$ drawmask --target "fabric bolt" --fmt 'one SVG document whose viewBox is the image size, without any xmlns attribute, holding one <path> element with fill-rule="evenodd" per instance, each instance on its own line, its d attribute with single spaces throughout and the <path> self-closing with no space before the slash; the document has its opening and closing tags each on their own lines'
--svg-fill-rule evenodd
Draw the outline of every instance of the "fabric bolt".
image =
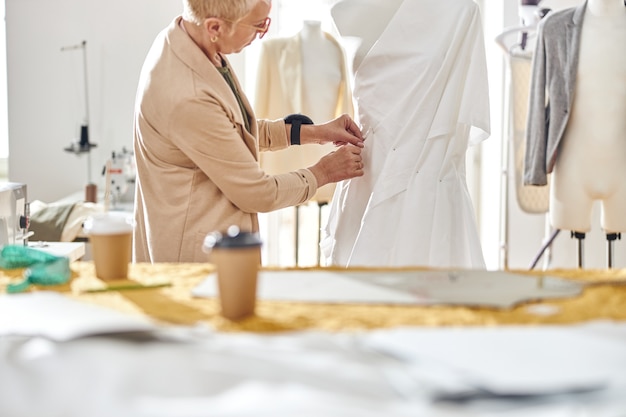
<svg viewBox="0 0 626 417">
<path fill-rule="evenodd" d="M 465 159 L 468 146 L 478 143 L 488 137 L 490 129 L 487 75 L 483 36 L 479 7 L 471 0 L 426 0 L 417 2 L 404 1 L 378 40 L 370 50 L 356 71 L 354 93 L 360 122 L 366 137 L 363 153 L 365 176 L 338 184 L 330 209 L 329 218 L 321 246 L 328 264 L 346 266 L 420 266 L 485 268 L 471 200 L 466 182 Z"/>
</svg>

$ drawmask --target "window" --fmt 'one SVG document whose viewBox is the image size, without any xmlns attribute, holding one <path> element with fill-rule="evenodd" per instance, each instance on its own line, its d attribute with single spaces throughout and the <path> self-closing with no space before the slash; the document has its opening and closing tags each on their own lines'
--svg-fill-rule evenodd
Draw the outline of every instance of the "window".
<svg viewBox="0 0 626 417">
<path fill-rule="evenodd" d="M 5 19 L 0 20 L 0 162 L 6 167 L 6 160 L 8 156 L 8 125 L 7 102 L 7 76 L 6 53 L 6 30 Z M 0 6 L 1 10 L 5 11 L 5 0 L 0 0 Z M 0 168 L 0 177 L 5 177 L 6 172 L 4 172 Z"/>
</svg>

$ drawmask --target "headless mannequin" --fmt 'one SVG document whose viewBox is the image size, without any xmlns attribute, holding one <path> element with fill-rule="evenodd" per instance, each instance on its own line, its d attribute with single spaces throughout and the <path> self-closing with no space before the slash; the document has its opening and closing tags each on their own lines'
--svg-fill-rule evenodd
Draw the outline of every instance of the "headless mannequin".
<svg viewBox="0 0 626 417">
<path fill-rule="evenodd" d="M 336 103 L 342 77 L 341 71 L 343 56 L 343 52 L 331 41 L 326 37 L 321 29 L 321 21 L 304 21 L 300 32 L 302 60 L 302 102 L 303 106 L 302 113 L 308 116 L 317 123 L 323 123 L 336 117 L 335 110 L 331 103 Z M 309 166 L 314 164 L 324 155 L 334 150 L 334 144 L 321 145 L 315 145 L 315 150 L 308 147 L 300 149 L 303 158 L 301 166 Z M 334 192 L 335 184 L 329 184 L 318 189 L 314 200 L 324 203 L 330 201 Z"/>
<path fill-rule="evenodd" d="M 346 81 L 343 73 L 345 66 L 343 51 L 337 42 L 331 39 L 321 28 L 321 21 L 305 21 L 300 32 L 292 38 L 274 39 L 284 45 L 285 39 L 290 45 L 286 55 L 274 55 L 273 60 L 269 65 L 278 66 L 281 76 L 289 79 L 292 83 L 297 79 L 297 85 L 284 86 L 285 79 L 273 79 L 269 85 L 269 91 L 259 92 L 260 101 L 264 103 L 266 95 L 272 95 L 273 88 L 286 88 L 290 97 L 284 97 L 280 100 L 274 99 L 267 101 L 273 104 L 263 104 L 255 109 L 258 117 L 272 119 L 281 118 L 290 113 L 301 113 L 307 115 L 316 123 L 324 123 L 337 117 L 344 107 L 340 109 L 338 105 Z M 274 152 L 264 152 L 261 156 L 261 164 L 264 170 L 271 174 L 287 172 L 314 165 L 324 155 L 334 150 L 334 144 L 294 146 Z M 329 184 L 319 188 L 313 199 L 319 203 L 326 203 L 332 198 L 335 184 Z M 261 81 L 259 86 L 266 90 L 265 81 Z M 293 45 L 297 45 L 298 50 L 292 50 Z"/>
<path fill-rule="evenodd" d="M 626 127 L 626 55 L 623 48 L 626 43 L 626 7 L 623 0 L 588 0 L 582 28 L 578 70 L 571 113 L 551 179 L 550 220 L 554 228 L 575 231 L 578 239 L 591 229 L 590 220 L 594 200 L 600 200 L 602 209 L 601 224 L 609 240 L 616 232 L 626 232 L 626 142 L 624 135 Z"/>
<path fill-rule="evenodd" d="M 354 57 L 354 95 L 358 109 L 358 120 L 367 139 L 362 155 L 367 170 L 363 178 L 339 184 L 332 201 L 324 238 L 321 245 L 327 264 L 341 266 L 456 266 L 482 268 L 484 264 L 477 231 L 473 219 L 473 209 L 465 181 L 465 150 L 468 144 L 483 140 L 488 129 L 488 100 L 485 99 L 487 82 L 483 77 L 480 20 L 477 6 L 472 1 L 408 0 L 340 0 L 329 10 L 342 39 L 353 38 L 361 41 Z M 440 180 L 448 173 L 449 182 Z M 456 29 L 462 25 L 468 33 Z M 413 236 L 421 236 L 416 245 Z"/>
<path fill-rule="evenodd" d="M 342 51 L 337 48 L 335 44 L 326 37 L 321 29 L 321 21 L 305 21 L 300 32 L 301 42 L 303 91 L 303 112 L 319 124 L 335 118 L 334 108 L 328 104 L 337 102 L 337 92 L 340 87 L 341 79 L 341 65 L 343 58 Z"/>
<path fill-rule="evenodd" d="M 334 5 L 331 9 L 331 15 L 341 36 L 355 38 L 359 39 L 359 44 L 356 50 L 352 67 L 355 73 L 363 59 L 385 29 L 403 0 L 341 0 Z"/>
</svg>

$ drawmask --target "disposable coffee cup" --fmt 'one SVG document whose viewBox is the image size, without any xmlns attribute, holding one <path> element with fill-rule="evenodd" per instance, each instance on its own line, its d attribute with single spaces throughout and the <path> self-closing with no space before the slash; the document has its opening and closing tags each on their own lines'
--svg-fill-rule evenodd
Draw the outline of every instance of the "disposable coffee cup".
<svg viewBox="0 0 626 417">
<path fill-rule="evenodd" d="M 218 232 L 211 233 L 205 237 L 203 248 L 208 254 L 208 260 L 216 266 L 218 290 L 221 307 L 221 315 L 231 320 L 238 320 L 254 314 L 256 305 L 258 272 L 261 262 L 260 248 L 262 243 L 257 233 L 241 232 L 237 226 L 231 226 L 226 234 Z"/>
<path fill-rule="evenodd" d="M 126 279 L 128 276 L 128 266 L 131 260 L 132 252 L 132 237 L 133 227 L 132 219 L 127 216 L 115 215 L 112 213 L 106 213 L 90 217 L 84 223 L 83 228 L 89 239 L 91 246 L 93 260 L 97 277 L 103 280 L 111 280 Z"/>
</svg>

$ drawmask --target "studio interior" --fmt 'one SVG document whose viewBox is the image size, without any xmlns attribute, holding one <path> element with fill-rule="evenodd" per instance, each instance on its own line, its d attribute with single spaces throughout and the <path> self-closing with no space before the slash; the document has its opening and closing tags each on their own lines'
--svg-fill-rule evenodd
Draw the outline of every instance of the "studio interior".
<svg viewBox="0 0 626 417">
<path fill-rule="evenodd" d="M 369 416 L 626 416 L 626 322 L 626 125 L 626 0 L 111 0 L 104 2 L 69 0 L 0 0 L 5 15 L 0 25 L 0 385 L 0 417 L 65 416 Z"/>
</svg>

